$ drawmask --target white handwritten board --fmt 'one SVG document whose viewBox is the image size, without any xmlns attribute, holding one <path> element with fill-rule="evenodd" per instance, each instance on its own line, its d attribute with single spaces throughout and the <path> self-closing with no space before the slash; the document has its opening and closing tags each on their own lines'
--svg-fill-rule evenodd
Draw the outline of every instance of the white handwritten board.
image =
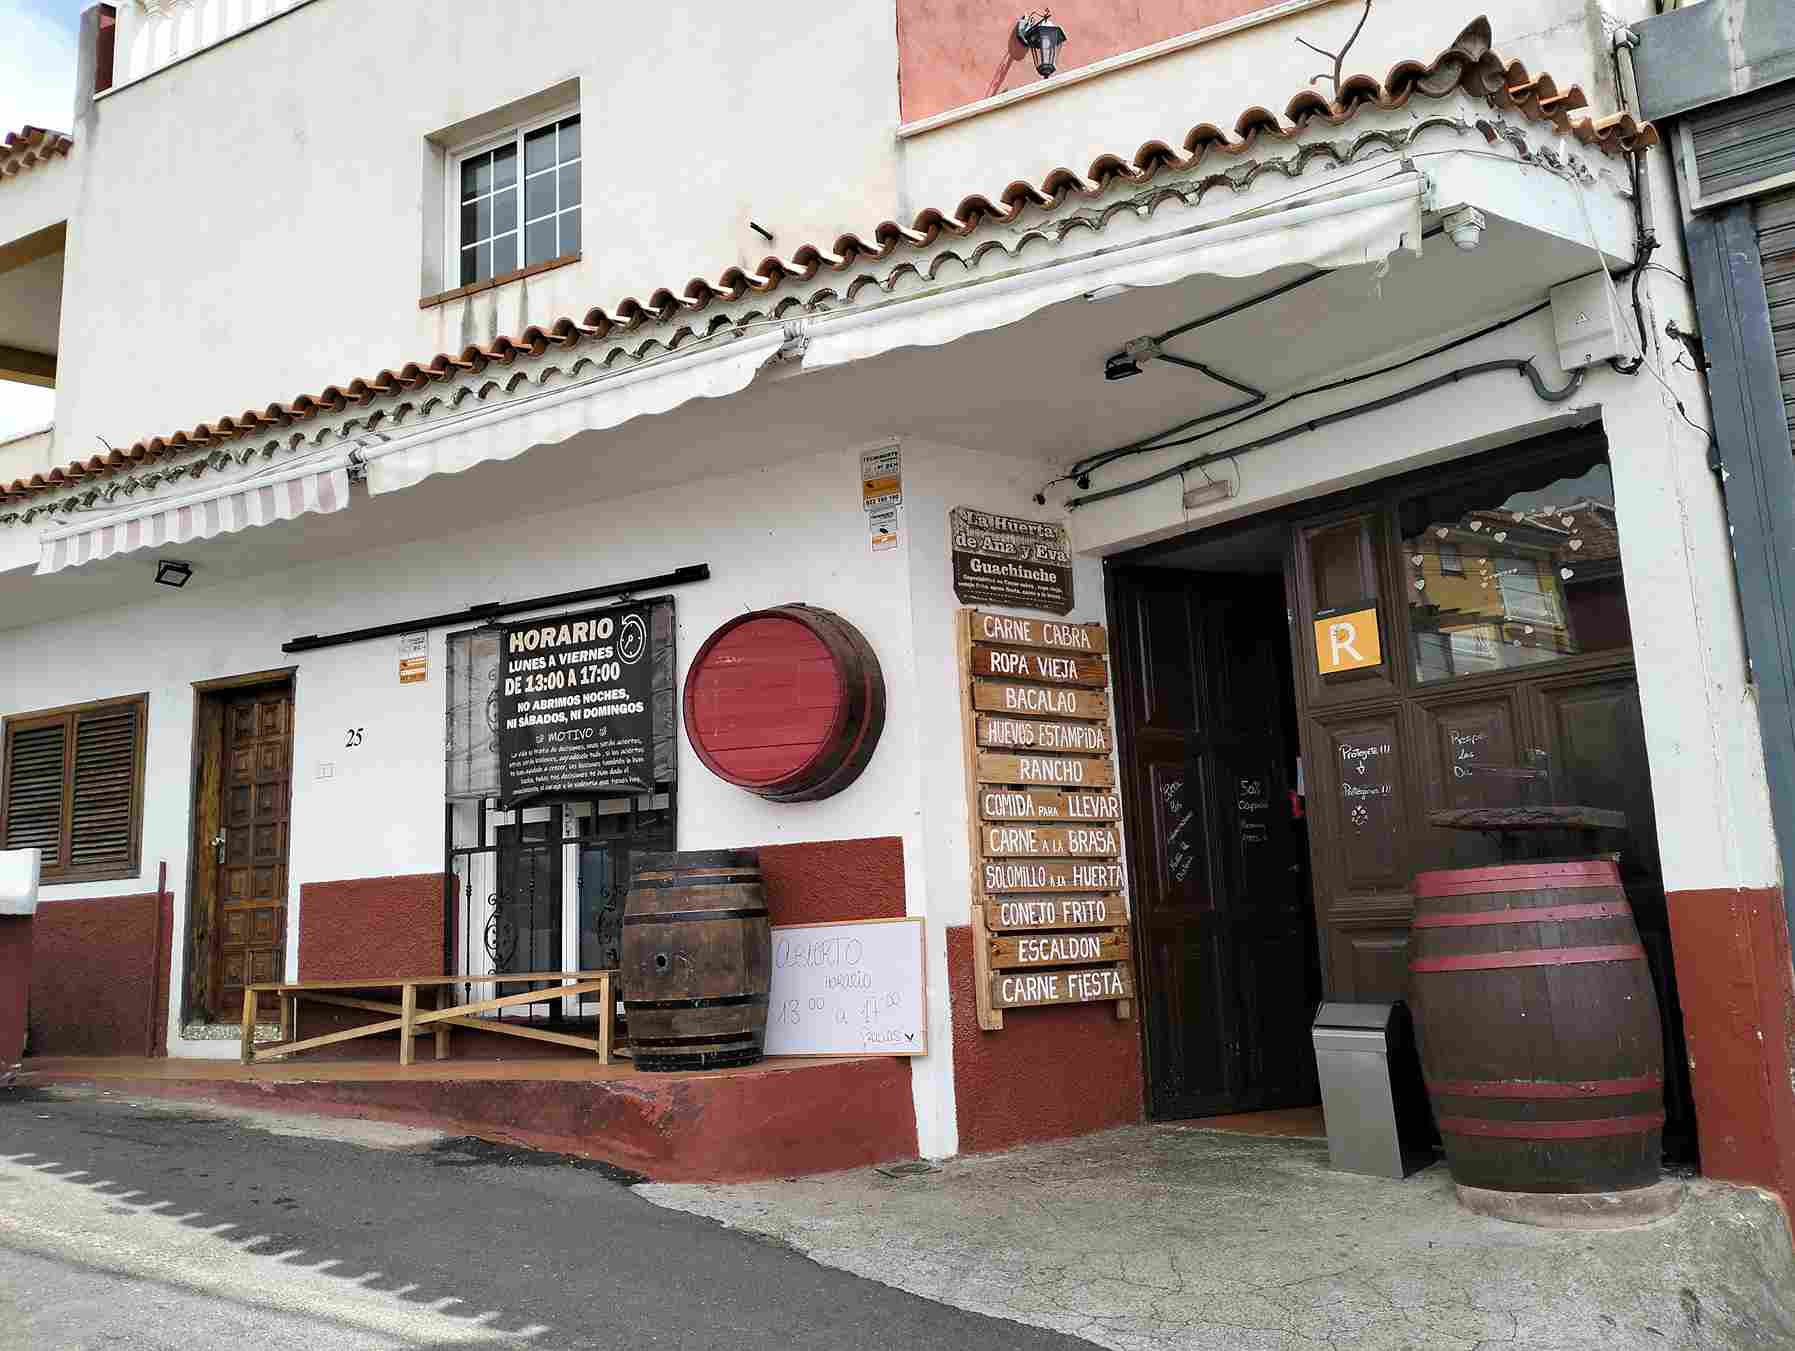
<svg viewBox="0 0 1795 1351">
<path fill-rule="evenodd" d="M 772 928 L 773 960 L 765 1051 L 769 1055 L 802 1056 L 889 1054 L 925 1055 L 927 1014 L 922 917 L 783 926 Z"/>
</svg>

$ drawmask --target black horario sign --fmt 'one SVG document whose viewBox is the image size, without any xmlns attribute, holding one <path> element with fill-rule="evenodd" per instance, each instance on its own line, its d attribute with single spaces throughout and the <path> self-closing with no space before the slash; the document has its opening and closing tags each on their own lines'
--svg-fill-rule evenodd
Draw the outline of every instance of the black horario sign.
<svg viewBox="0 0 1795 1351">
<path fill-rule="evenodd" d="M 651 791 L 655 782 L 656 721 L 655 672 L 662 664 L 656 647 L 665 640 L 648 602 L 502 626 L 497 710 L 501 804 L 506 808 L 542 798 Z"/>
</svg>

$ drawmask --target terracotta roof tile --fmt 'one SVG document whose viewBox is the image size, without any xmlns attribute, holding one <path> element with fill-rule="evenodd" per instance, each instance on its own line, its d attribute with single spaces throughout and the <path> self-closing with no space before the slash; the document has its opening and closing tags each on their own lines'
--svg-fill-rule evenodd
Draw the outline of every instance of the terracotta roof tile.
<svg viewBox="0 0 1795 1351">
<path fill-rule="evenodd" d="M 0 146 L 0 183 L 51 158 L 66 157 L 73 143 L 67 134 L 28 125 L 16 132 L 8 132 Z"/>
<path fill-rule="evenodd" d="M 1493 50 L 1489 20 L 1480 16 L 1430 62 L 1398 62 L 1382 80 L 1359 74 L 1343 81 L 1333 102 L 1306 88 L 1288 102 L 1282 119 L 1265 107 L 1250 107 L 1237 118 L 1232 136 L 1208 122 L 1188 130 L 1178 148 L 1163 140 L 1146 141 L 1130 158 L 1113 152 L 1098 156 L 1083 174 L 1065 166 L 1050 171 L 1038 185 L 1014 180 L 994 198 L 977 192 L 962 199 L 951 213 L 932 207 L 920 211 L 909 225 L 888 219 L 873 228 L 871 244 L 861 234 L 844 233 L 827 246 L 806 243 L 787 258 L 767 256 L 750 271 L 731 266 L 714 281 L 695 276 L 679 289 L 657 288 L 646 301 L 627 296 L 608 311 L 598 307 L 510 337 L 413 362 L 276 404 L 137 442 L 124 451 L 73 463 L 51 474 L 0 486 L 0 502 L 39 496 L 76 476 L 101 475 L 235 438 L 267 425 L 291 425 L 354 403 L 364 405 L 419 385 L 510 363 L 520 355 L 539 355 L 550 346 L 595 339 L 782 286 L 891 256 L 900 249 L 927 249 L 944 236 L 965 236 L 987 219 L 1008 223 L 1027 210 L 1052 210 L 1074 196 L 1096 197 L 1117 180 L 1141 183 L 1163 172 L 1189 171 L 1212 154 L 1240 159 L 1268 140 L 1292 140 L 1316 120 L 1341 127 L 1365 109 L 1400 111 L 1415 97 L 1443 98 L 1462 91 L 1609 155 L 1624 155 L 1660 144 L 1655 128 L 1624 113 L 1598 119 L 1570 116 L 1588 103 L 1578 85 L 1560 89 L 1548 73 L 1532 74 L 1520 61 L 1506 61 Z M 60 137 L 60 148 L 42 153 L 67 153 L 68 138 Z M 28 127 L 26 135 L 54 136 Z"/>
</svg>

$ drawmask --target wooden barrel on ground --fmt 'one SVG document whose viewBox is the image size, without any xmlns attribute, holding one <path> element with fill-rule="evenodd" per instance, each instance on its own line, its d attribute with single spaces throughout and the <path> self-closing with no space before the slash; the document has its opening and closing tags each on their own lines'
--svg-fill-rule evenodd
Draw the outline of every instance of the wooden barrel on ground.
<svg viewBox="0 0 1795 1351">
<path fill-rule="evenodd" d="M 716 630 L 697 652 L 687 678 L 683 704 L 688 740 L 705 766 L 716 776 L 774 802 L 795 802 L 825 798 L 841 791 L 856 779 L 871 759 L 885 720 L 885 691 L 879 661 L 860 631 L 832 611 L 805 605 L 788 605 L 736 616 Z"/>
<path fill-rule="evenodd" d="M 1648 1187 L 1659 1180 L 1663 1121 L 1663 1048 L 1654 987 L 1616 865 L 1605 858 L 1565 862 L 1538 862 L 1424 873 L 1416 878 L 1416 915 L 1411 936 L 1410 996 L 1427 1087 L 1453 1176 L 1460 1185 L 1518 1192 L 1598 1192 Z"/>
<path fill-rule="evenodd" d="M 636 1068 L 666 1072 L 750 1065 L 763 1055 L 771 968 L 770 928 L 757 855 L 751 851 L 639 853 L 622 921 L 621 974 L 629 1043 Z"/>
</svg>

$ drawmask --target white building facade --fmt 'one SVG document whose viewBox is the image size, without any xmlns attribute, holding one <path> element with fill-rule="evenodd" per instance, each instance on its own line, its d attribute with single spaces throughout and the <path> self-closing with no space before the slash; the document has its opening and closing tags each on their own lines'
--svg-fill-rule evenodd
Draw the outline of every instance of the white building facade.
<svg viewBox="0 0 1795 1351">
<path fill-rule="evenodd" d="M 771 803 L 707 773 L 680 727 L 672 843 L 681 850 L 847 846 L 898 858 L 898 886 L 849 873 L 814 899 L 822 919 L 905 913 L 926 919 L 929 1053 L 909 1064 L 917 1151 L 930 1158 L 1133 1120 L 1282 1104 L 1312 1091 L 1265 1068 L 1301 1039 L 1315 997 L 1400 998 L 1412 872 L 1485 855 L 1444 852 L 1424 818 L 1458 802 L 1430 768 L 1428 737 L 1485 736 L 1511 770 L 1536 751 L 1633 832 L 1621 844 L 1666 1011 L 1668 1132 L 1712 1174 L 1781 1189 L 1790 1133 L 1789 959 L 1777 854 L 1703 383 L 1663 328 L 1696 321 L 1678 274 L 1675 186 L 1652 129 L 1633 120 L 1613 37 L 1647 8 L 1526 3 L 1489 25 L 1408 2 L 1373 9 L 1335 87 L 1294 39 L 1344 42 L 1361 7 L 1299 0 L 1192 22 L 1179 5 L 1148 6 L 1138 33 L 1068 13 L 1060 73 L 1040 81 L 1002 23 L 1003 89 L 966 91 L 929 54 L 987 44 L 977 20 L 924 5 L 777 6 L 723 21 L 688 9 L 414 12 L 341 0 L 125 2 L 87 16 L 88 76 L 66 151 L 0 180 L 0 272 L 0 307 L 42 326 L 44 276 L 57 275 L 53 432 L 0 446 L 0 709 L 17 735 L 136 699 L 122 826 L 84 853 L 75 752 L 53 836 L 26 839 L 30 803 L 11 799 L 4 844 L 49 844 L 39 917 L 149 894 L 168 917 L 156 1040 L 173 1056 L 236 1055 L 216 1037 L 219 943 L 247 943 L 292 980 L 347 962 L 478 961 L 482 899 L 458 864 L 444 729 L 455 643 L 482 606 L 535 616 L 532 600 L 710 569 L 673 595 L 678 676 L 709 634 L 738 613 L 804 602 L 856 625 L 880 662 L 889 706 L 873 760 L 845 791 L 812 803 Z M 1108 624 L 1137 996 L 1129 1022 L 1105 1005 L 1018 1011 L 982 1031 L 972 992 L 975 891 L 949 512 L 959 506 L 1066 526 L 1074 555 L 1072 621 Z M 1161 876 L 1171 844 L 1149 812 L 1156 610 L 1169 572 L 1198 604 L 1274 616 L 1288 723 L 1273 778 L 1304 824 L 1274 837 L 1302 879 L 1300 941 L 1238 919 L 1262 885 L 1215 862 L 1201 904 Z M 256 690 L 284 690 L 284 769 L 246 785 L 286 795 L 268 822 L 272 932 L 233 940 L 207 904 L 208 797 L 232 770 L 206 727 Z M 1376 688 L 1311 679 L 1313 620 L 1351 600 L 1376 610 L 1385 649 Z M 1329 764 L 1383 742 L 1396 746 L 1382 850 L 1362 844 Z M 1519 549 L 1476 551 L 1492 512 L 1571 533 L 1546 550 L 1567 586 L 1513 581 Z M 894 447 L 902 465 L 895 541 L 869 530 L 862 457 Z M 1324 535 L 1359 520 L 1358 594 L 1332 591 Z M 1432 603 L 1483 559 L 1506 600 Z M 426 679 L 400 680 L 397 627 L 425 634 Z M 1210 783 L 1209 850 L 1240 823 Z M 1234 910 L 1226 941 L 1185 914 Z M 1208 719 L 1248 718 L 1241 705 L 1203 694 Z M 1635 283 L 1641 232 L 1665 244 Z M 316 647 L 296 640 L 375 629 L 378 636 Z M 191 567 L 184 587 L 156 584 L 168 560 Z"/>
</svg>

